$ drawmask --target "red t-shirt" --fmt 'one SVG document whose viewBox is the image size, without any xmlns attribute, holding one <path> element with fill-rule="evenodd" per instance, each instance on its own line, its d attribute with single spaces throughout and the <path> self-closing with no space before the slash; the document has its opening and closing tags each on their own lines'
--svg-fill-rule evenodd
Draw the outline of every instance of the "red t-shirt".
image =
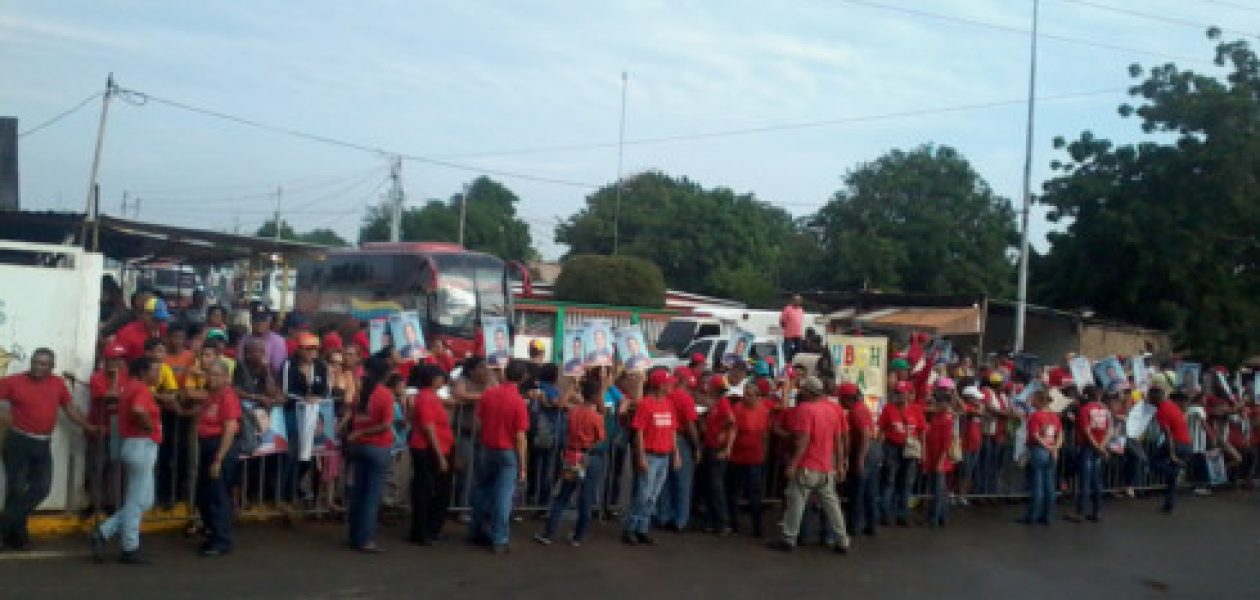
<svg viewBox="0 0 1260 600">
<path fill-rule="evenodd" d="M 430 448 L 428 437 L 423 433 L 424 426 L 429 425 L 433 426 L 439 452 L 444 456 L 449 455 L 452 447 L 454 438 L 449 415 L 441 400 L 431 388 L 420 389 L 415 398 L 412 419 L 412 425 L 409 441 L 409 447 L 418 450 L 425 450 Z"/>
<path fill-rule="evenodd" d="M 480 442 L 489 449 L 506 450 L 515 448 L 516 433 L 529 431 L 529 419 L 525 401 L 519 392 L 517 385 L 509 382 L 498 385 L 485 391 L 476 408 L 476 416 L 480 424 Z"/>
<path fill-rule="evenodd" d="M 1100 445 L 1106 443 L 1110 428 L 1111 414 L 1107 407 L 1098 401 L 1091 401 L 1080 407 L 1077 416 L 1077 437 L 1082 444 L 1087 445 L 1090 438 Z"/>
<path fill-rule="evenodd" d="M 716 401 L 705 414 L 703 441 L 705 448 L 716 450 L 724 449 L 728 441 L 729 427 L 734 421 L 731 401 L 725 396 Z"/>
<path fill-rule="evenodd" d="M 1051 440 L 1060 433 L 1062 429 L 1060 419 L 1058 415 L 1048 410 L 1037 410 L 1028 418 L 1027 425 L 1027 439 L 1029 444 L 1041 445 L 1037 440 L 1037 435 Z"/>
<path fill-rule="evenodd" d="M 114 342 L 126 349 L 125 358 L 130 362 L 144 355 L 144 345 L 151 337 L 158 337 L 151 334 L 143 321 L 136 319 L 121 327 L 114 335 Z M 159 328 L 159 336 L 165 337 L 166 333 L 166 327 L 163 323 Z"/>
<path fill-rule="evenodd" d="M 70 405 L 71 395 L 65 383 L 58 377 L 49 375 L 37 380 L 33 378 L 27 372 L 0 378 L 0 401 L 9 400 L 12 424 L 13 428 L 29 434 L 42 436 L 51 435 L 56 424 L 58 408 Z"/>
<path fill-rule="evenodd" d="M 581 455 L 605 437 L 605 419 L 595 407 L 584 404 L 571 408 L 568 412 L 566 442 L 563 460 L 568 464 L 573 464 L 580 460 Z"/>
<path fill-rule="evenodd" d="M 378 384 L 370 395 L 366 411 L 359 411 L 356 402 L 351 425 L 351 431 L 360 431 L 385 425 L 384 430 L 377 433 L 361 436 L 356 441 L 360 444 L 381 447 L 391 447 L 394 441 L 393 430 L 391 426 L 394 416 L 394 396 L 385 386 Z"/>
<path fill-rule="evenodd" d="M 1167 431 L 1175 444 L 1188 445 L 1192 442 L 1185 416 L 1180 407 L 1170 400 L 1163 400 L 1157 408 L 1155 418 L 1158 424 Z"/>
<path fill-rule="evenodd" d="M 118 398 L 114 398 L 113 406 L 107 406 L 105 396 L 109 393 L 112 382 L 111 376 L 101 369 L 92 374 L 89 381 L 89 391 L 91 399 L 88 416 L 89 422 L 97 426 L 104 427 L 110 416 L 117 414 L 117 402 Z M 124 389 L 129 379 L 128 375 L 121 370 L 118 374 L 119 384 L 119 392 Z"/>
<path fill-rule="evenodd" d="M 674 408 L 676 421 L 679 431 L 683 430 L 687 424 L 697 421 L 698 417 L 695 402 L 691 394 L 682 389 L 675 389 L 666 396 Z"/>
<path fill-rule="evenodd" d="M 982 407 L 968 403 L 966 406 L 966 413 L 962 415 L 961 428 L 962 438 L 961 442 L 963 451 L 968 453 L 977 452 L 981 449 L 983 435 L 982 434 L 981 415 Z"/>
<path fill-rule="evenodd" d="M 223 433 L 225 424 L 230 421 L 237 421 L 238 425 L 242 416 L 241 402 L 232 387 L 226 386 L 216 392 L 210 392 L 207 398 L 199 409 L 196 428 L 197 436 L 201 438 L 219 438 Z"/>
<path fill-rule="evenodd" d="M 921 408 L 913 404 L 908 403 L 903 407 L 899 407 L 895 404 L 890 403 L 884 407 L 878 420 L 878 424 L 887 441 L 896 445 L 904 445 L 908 437 L 918 437 L 926 428 L 926 419 Z"/>
<path fill-rule="evenodd" d="M 767 400 L 749 407 L 743 402 L 736 403 L 731 409 L 735 424 L 735 437 L 729 462 L 739 465 L 758 465 L 764 463 L 766 459 L 765 442 L 769 424 L 771 405 Z"/>
<path fill-rule="evenodd" d="M 790 415 L 788 425 L 789 430 L 797 434 L 804 434 L 809 437 L 805 452 L 798 467 L 819 473 L 830 473 L 834 467 L 835 446 L 836 438 L 842 426 L 841 413 L 833 408 L 830 402 L 824 399 L 819 399 L 799 405 Z"/>
<path fill-rule="evenodd" d="M 859 399 L 848 412 L 849 431 L 851 432 L 853 440 L 857 440 L 859 435 L 863 435 L 869 440 L 874 440 L 877 435 L 879 430 L 876 424 L 874 417 L 864 401 Z"/>
<path fill-rule="evenodd" d="M 953 471 L 953 462 L 948 459 L 948 452 L 954 436 L 954 419 L 951 413 L 944 411 L 935 413 L 926 432 L 925 459 L 922 466 L 927 473 L 949 473 Z"/>
<path fill-rule="evenodd" d="M 643 438 L 643 447 L 646 452 L 656 454 L 672 453 L 675 446 L 675 433 L 678 427 L 673 406 L 666 398 L 649 395 L 645 395 L 638 405 L 629 426 L 634 430 L 641 433 Z"/>
<path fill-rule="evenodd" d="M 137 380 L 129 382 L 125 389 L 119 402 L 119 435 L 123 438 L 147 438 L 156 443 L 162 443 L 162 425 L 160 415 L 160 410 L 148 386 Z M 139 426 L 135 412 L 142 412 L 148 415 L 149 420 L 153 428 L 151 432 L 143 431 Z"/>
</svg>

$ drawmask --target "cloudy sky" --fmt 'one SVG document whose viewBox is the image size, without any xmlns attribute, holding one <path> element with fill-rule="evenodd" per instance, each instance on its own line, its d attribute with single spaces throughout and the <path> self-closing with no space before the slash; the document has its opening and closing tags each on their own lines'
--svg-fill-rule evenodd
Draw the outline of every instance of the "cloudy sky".
<svg viewBox="0 0 1260 600">
<path fill-rule="evenodd" d="M 268 218 L 280 186 L 284 216 L 300 230 L 326 225 L 352 238 L 366 202 L 377 202 L 389 169 L 386 156 L 250 127 L 183 108 L 176 104 L 409 156 L 403 167 L 408 202 L 448 196 L 477 174 L 488 173 L 515 190 L 538 245 L 552 258 L 564 251 L 552 240 L 555 221 L 576 211 L 591 188 L 615 180 L 622 71 L 629 73 L 624 172 L 654 169 L 748 192 L 800 215 L 813 211 L 836 190 L 845 171 L 888 150 L 930 142 L 958 147 L 1000 194 L 1020 198 L 1032 0 L 662 0 L 491 2 L 157 2 L 82 0 L 43 2 L 0 0 L 0 114 L 18 116 L 24 132 L 101 90 L 110 71 L 129 93 L 112 104 L 100 178 L 104 211 L 117 214 L 124 193 L 141 198 L 141 220 L 249 231 Z M 1179 65 L 1214 72 L 1205 26 L 1222 23 L 1235 38 L 1260 33 L 1260 0 L 1042 0 L 1034 178 L 1048 176 L 1052 137 L 1088 130 L 1125 142 L 1140 137 L 1136 123 L 1118 118 L 1131 63 Z M 24 208 L 82 209 L 100 105 L 95 102 L 19 141 Z M 1039 240 L 1048 226 L 1037 214 L 1033 230 Z"/>
</svg>

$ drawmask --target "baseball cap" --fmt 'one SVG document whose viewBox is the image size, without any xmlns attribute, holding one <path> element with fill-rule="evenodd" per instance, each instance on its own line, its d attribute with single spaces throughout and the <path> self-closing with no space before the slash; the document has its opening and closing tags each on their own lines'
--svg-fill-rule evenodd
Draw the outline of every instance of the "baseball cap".
<svg viewBox="0 0 1260 600">
<path fill-rule="evenodd" d="M 298 338 L 298 344 L 299 348 L 307 349 L 312 348 L 318 349 L 320 346 L 320 341 L 318 337 L 309 333 L 302 333 Z"/>
<path fill-rule="evenodd" d="M 913 392 L 913 384 L 908 381 L 898 381 L 895 386 L 894 390 L 895 392 L 905 394 Z"/>
<path fill-rule="evenodd" d="M 256 304 L 251 312 L 251 321 L 256 322 L 265 320 L 269 320 L 273 317 L 271 312 L 264 304 Z"/>
<path fill-rule="evenodd" d="M 907 360 L 903 358 L 897 358 L 892 360 L 890 364 L 890 369 L 894 371 L 903 370 L 909 370 L 910 366 Z"/>
<path fill-rule="evenodd" d="M 979 389 L 975 385 L 965 387 L 962 391 L 962 395 L 967 398 L 975 400 L 979 400 L 983 399 L 983 395 Z"/>
<path fill-rule="evenodd" d="M 649 375 L 648 380 L 649 384 L 658 387 L 667 385 L 671 383 L 673 379 L 668 371 L 664 369 L 654 369 Z"/>
<path fill-rule="evenodd" d="M 708 387 L 715 390 L 725 390 L 727 387 L 727 382 L 725 376 L 717 374 L 710 377 L 708 381 Z"/>
<path fill-rule="evenodd" d="M 335 331 L 330 331 L 324 335 L 321 341 L 321 346 L 329 350 L 340 350 L 344 348 L 344 343 L 339 333 Z"/>
<path fill-rule="evenodd" d="M 756 386 L 763 396 L 767 396 L 771 393 L 772 389 L 772 385 L 769 379 L 763 378 L 758 378 L 756 381 Z"/>
<path fill-rule="evenodd" d="M 955 383 L 952 378 L 946 377 L 941 377 L 936 381 L 935 386 L 940 389 L 951 389 L 955 387 Z"/>
<path fill-rule="evenodd" d="M 997 371 L 991 371 L 988 376 L 988 380 L 990 383 L 999 384 L 1003 382 L 1003 377 L 1001 373 Z"/>
<path fill-rule="evenodd" d="M 817 376 L 810 376 L 803 379 L 800 384 L 800 390 L 806 392 L 817 395 L 823 393 L 824 387 L 822 382 Z"/>
<path fill-rule="evenodd" d="M 843 382 L 838 388 L 838 395 L 843 396 L 856 396 L 860 394 L 860 390 L 856 384 L 852 382 Z"/>
<path fill-rule="evenodd" d="M 702 363 L 706 362 L 706 357 L 701 353 L 696 352 L 692 354 L 690 358 L 690 363 Z"/>
<path fill-rule="evenodd" d="M 693 374 L 692 370 L 684 366 L 679 366 L 674 371 L 674 379 L 680 382 L 684 385 L 690 388 L 695 388 L 698 384 L 696 376 Z"/>
<path fill-rule="evenodd" d="M 104 348 L 103 355 L 105 359 L 113 359 L 124 358 L 126 355 L 126 348 L 119 344 L 115 343 Z"/>
<path fill-rule="evenodd" d="M 228 341 L 228 336 L 226 332 L 218 328 L 211 328 L 207 330 L 206 336 L 206 340 L 211 340 Z"/>
<path fill-rule="evenodd" d="M 152 314 L 156 319 L 164 321 L 169 320 L 171 316 L 168 310 L 166 302 L 158 298 L 149 298 L 145 303 L 144 310 Z"/>
</svg>

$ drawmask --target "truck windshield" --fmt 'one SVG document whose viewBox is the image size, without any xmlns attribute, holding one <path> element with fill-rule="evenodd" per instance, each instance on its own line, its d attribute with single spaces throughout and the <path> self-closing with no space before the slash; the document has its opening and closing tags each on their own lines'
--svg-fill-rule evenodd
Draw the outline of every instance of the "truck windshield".
<svg viewBox="0 0 1260 600">
<path fill-rule="evenodd" d="M 697 327 L 697 322 L 690 320 L 674 319 L 668 322 L 657 339 L 656 348 L 661 351 L 668 352 L 678 355 L 694 338 Z"/>
</svg>

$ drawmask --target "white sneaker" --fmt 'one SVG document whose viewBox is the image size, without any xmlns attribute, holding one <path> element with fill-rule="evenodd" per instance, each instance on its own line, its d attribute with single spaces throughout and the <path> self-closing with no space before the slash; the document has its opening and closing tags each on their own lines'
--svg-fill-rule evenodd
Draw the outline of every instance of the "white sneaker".
<svg viewBox="0 0 1260 600">
<path fill-rule="evenodd" d="M 1204 488 L 1194 488 L 1194 494 L 1201 496 L 1210 496 L 1214 494 L 1210 489 Z"/>
</svg>

